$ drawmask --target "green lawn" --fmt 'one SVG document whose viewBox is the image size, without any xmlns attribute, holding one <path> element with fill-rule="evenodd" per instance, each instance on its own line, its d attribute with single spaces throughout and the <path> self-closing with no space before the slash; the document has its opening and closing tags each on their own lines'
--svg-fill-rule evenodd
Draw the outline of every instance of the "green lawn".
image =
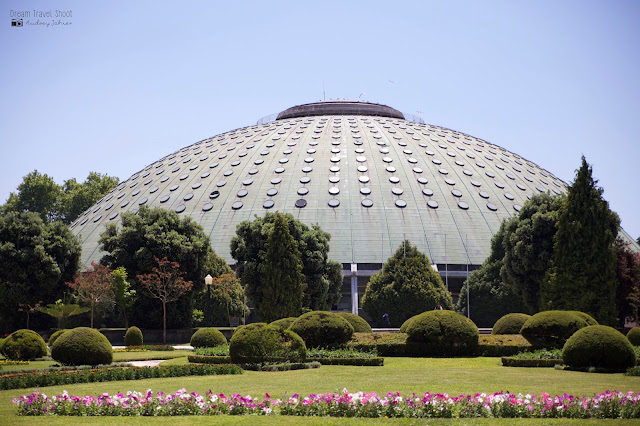
<svg viewBox="0 0 640 426">
<path fill-rule="evenodd" d="M 246 372 L 242 375 L 177 378 L 60 386 L 40 389 L 49 396 L 59 394 L 65 389 L 72 394 L 98 394 L 103 392 L 114 393 L 131 390 L 145 391 L 150 388 L 154 391 L 174 392 L 181 388 L 202 393 L 209 389 L 215 392 L 249 394 L 255 397 L 268 392 L 273 397 L 296 393 L 303 394 L 340 391 L 345 387 L 352 391 L 374 391 L 384 395 L 390 391 L 399 391 L 403 394 L 434 392 L 454 394 L 484 392 L 488 393 L 502 390 L 517 393 L 536 393 L 590 395 L 608 390 L 640 392 L 640 377 L 627 377 L 620 374 L 595 374 L 567 371 L 560 371 L 548 368 L 516 368 L 502 367 L 499 358 L 385 358 L 385 367 L 322 366 L 318 369 L 281 372 Z M 16 416 L 11 398 L 31 392 L 35 389 L 0 391 L 0 424 L 33 423 L 49 424 L 112 423 L 114 419 L 104 418 L 23 418 Z M 347 421 L 352 424 L 354 419 L 339 419 L 239 417 L 224 417 L 218 418 L 165 418 L 152 420 L 175 424 L 199 422 L 233 424 L 237 423 L 250 424 L 339 424 Z M 454 424 L 555 424 L 567 422 L 543 420 L 516 421 L 506 419 L 502 420 L 477 421 L 461 420 Z M 382 420 L 382 422 L 408 424 L 426 424 L 426 421 L 409 420 Z M 150 419 L 117 418 L 118 423 L 144 422 Z M 451 420 L 431 421 L 427 424 L 450 424 Z M 187 358 L 176 358 L 166 363 L 183 363 Z M 379 423 L 366 419 L 354 423 L 364 424 Z"/>
</svg>

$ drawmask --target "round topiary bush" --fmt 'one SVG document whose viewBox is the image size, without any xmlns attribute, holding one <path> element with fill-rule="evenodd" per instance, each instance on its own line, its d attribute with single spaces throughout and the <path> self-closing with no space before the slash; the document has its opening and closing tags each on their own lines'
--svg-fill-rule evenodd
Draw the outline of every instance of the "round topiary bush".
<svg viewBox="0 0 640 426">
<path fill-rule="evenodd" d="M 370 325 L 363 318 L 358 315 L 346 312 L 341 312 L 337 314 L 349 322 L 353 328 L 354 332 L 361 333 L 372 333 L 373 331 Z"/>
<path fill-rule="evenodd" d="M 16 360 L 32 360 L 47 355 L 47 347 L 42 337 L 37 333 L 28 329 L 22 329 L 13 332 L 2 342 L 1 352 L 7 359 Z"/>
<path fill-rule="evenodd" d="M 511 313 L 505 315 L 498 320 L 494 325 L 491 334 L 497 335 L 514 334 L 519 334 L 521 329 L 524 324 L 531 316 L 526 314 L 520 313 Z"/>
<path fill-rule="evenodd" d="M 574 314 L 585 320 L 588 326 L 595 325 L 599 325 L 599 324 L 593 317 L 588 314 L 581 311 L 567 311 Z"/>
<path fill-rule="evenodd" d="M 406 330 L 407 336 L 407 344 L 420 344 L 421 348 L 418 353 L 429 356 L 457 356 L 474 355 L 478 349 L 479 330 L 473 321 L 456 312 L 447 310 L 435 310 L 425 312 L 416 316 L 408 325 Z"/>
<path fill-rule="evenodd" d="M 282 318 L 271 322 L 269 325 L 273 325 L 278 326 L 284 329 L 288 329 L 293 322 L 298 318 L 296 317 L 288 317 L 286 318 Z"/>
<path fill-rule="evenodd" d="M 55 342 L 64 332 L 68 331 L 68 329 L 62 329 L 54 332 L 49 338 L 48 342 L 47 342 L 49 347 L 52 347 Z"/>
<path fill-rule="evenodd" d="M 126 346 L 139 346 L 143 345 L 143 336 L 142 332 L 138 327 L 134 326 L 128 328 L 125 334 L 124 338 L 124 342 Z"/>
<path fill-rule="evenodd" d="M 51 357 L 62 365 L 89 365 L 110 364 L 113 358 L 112 351 L 112 346 L 106 337 L 95 329 L 84 327 L 79 327 L 67 331 L 60 336 L 55 342 L 51 350 Z"/>
<path fill-rule="evenodd" d="M 587 322 L 579 316 L 569 311 L 561 311 L 554 310 L 540 312 L 534 315 L 525 322 L 520 332 L 534 347 L 551 349 L 554 348 L 562 348 L 568 338 L 572 336 L 576 331 L 587 326 Z"/>
<path fill-rule="evenodd" d="M 626 336 L 630 343 L 634 346 L 640 346 L 640 327 L 633 327 L 628 331 Z"/>
<path fill-rule="evenodd" d="M 634 350 L 631 344 L 623 334 L 611 327 L 600 325 L 586 326 L 579 330 L 568 339 L 562 350 L 563 362 L 571 367 L 580 369 L 593 367 L 617 371 L 623 371 L 636 365 L 636 359 Z"/>
<path fill-rule="evenodd" d="M 255 323 L 239 327 L 231 338 L 229 346 L 229 352 L 232 362 L 237 363 L 261 363 L 274 360 L 303 361 L 306 357 L 306 347 L 302 338 L 295 333 L 278 326 L 264 323 Z"/>
<path fill-rule="evenodd" d="M 399 330 L 400 333 L 406 333 L 406 331 L 411 322 L 419 315 L 415 315 L 415 316 L 408 318 L 401 326 Z"/>
<path fill-rule="evenodd" d="M 227 344 L 227 340 L 223 334 L 217 329 L 212 327 L 207 328 L 201 328 L 194 333 L 191 338 L 190 343 L 194 348 L 213 347 L 221 345 Z"/>
<path fill-rule="evenodd" d="M 339 315 L 325 311 L 313 311 L 304 314 L 297 318 L 289 329 L 299 335 L 304 341 L 307 347 L 311 347 L 315 348 L 322 347 L 333 347 L 342 345 L 349 341 L 353 335 L 354 329 L 348 321 Z"/>
</svg>

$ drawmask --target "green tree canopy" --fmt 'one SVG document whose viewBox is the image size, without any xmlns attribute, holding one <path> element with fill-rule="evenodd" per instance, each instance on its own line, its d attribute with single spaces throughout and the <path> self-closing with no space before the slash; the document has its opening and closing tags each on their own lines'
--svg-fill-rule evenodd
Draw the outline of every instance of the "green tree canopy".
<svg viewBox="0 0 640 426">
<path fill-rule="evenodd" d="M 49 222 L 57 219 L 61 188 L 54 180 L 54 179 L 46 174 L 40 174 L 36 169 L 34 171 L 25 176 L 17 188 L 17 193 L 12 192 L 4 207 L 5 211 L 24 212 L 30 212 L 37 213 L 43 221 Z"/>
<path fill-rule="evenodd" d="M 114 269 L 121 266 L 125 268 L 130 277 L 134 277 L 151 272 L 157 264 L 155 258 L 161 259 L 165 257 L 172 262 L 178 262 L 185 274 L 183 279 L 193 282 L 193 291 L 203 290 L 207 261 L 211 250 L 210 241 L 200 225 L 188 217 L 181 218 L 174 212 L 159 208 L 149 208 L 142 206 L 137 214 L 127 212 L 122 215 L 121 229 L 114 224 L 109 224 L 99 240 L 100 248 L 108 253 L 101 259 L 101 263 Z M 131 280 L 131 288 L 138 293 L 129 321 L 140 327 L 155 327 L 161 322 L 161 308 L 157 302 L 141 294 L 138 280 Z M 169 327 L 184 327 L 191 325 L 192 301 L 192 291 L 168 307 Z"/>
<path fill-rule="evenodd" d="M 305 277 L 302 273 L 303 266 L 298 245 L 289 231 L 289 224 L 286 216 L 282 214 L 276 214 L 273 226 L 265 244 L 265 249 L 258 269 L 261 279 L 259 286 L 248 286 L 247 291 L 249 296 L 254 303 L 261 320 L 265 322 L 269 322 L 286 317 L 299 316 L 301 312 Z"/>
<path fill-rule="evenodd" d="M 637 320 L 639 315 L 637 311 L 640 301 L 637 296 L 640 295 L 640 254 L 630 249 L 629 244 L 620 238 L 618 238 L 615 243 L 616 255 L 617 259 L 616 266 L 616 273 L 618 285 L 616 296 L 616 305 L 620 319 L 623 325 L 626 318 Z"/>
<path fill-rule="evenodd" d="M 505 222 L 505 227 L 501 243 L 504 251 L 504 257 L 500 275 L 503 282 L 512 287 L 514 292 L 518 295 L 524 304 L 524 312 L 533 314 L 539 311 L 539 289 L 544 280 L 553 254 L 554 236 L 556 232 L 557 213 L 562 203 L 563 198 L 546 193 L 536 195 L 526 202 L 516 218 Z"/>
<path fill-rule="evenodd" d="M 404 241 L 391 258 L 386 261 L 382 270 L 372 276 L 366 288 L 362 301 L 362 306 L 365 312 L 380 324 L 383 314 L 388 313 L 391 326 L 398 327 L 410 317 L 435 308 L 439 302 L 444 309 L 453 309 L 452 295 L 447 291 L 439 274 L 432 269 L 428 258 L 408 241 Z"/>
<path fill-rule="evenodd" d="M 470 318 L 480 327 L 492 327 L 495 322 L 505 314 L 513 312 L 523 312 L 524 306 L 521 296 L 515 293 L 515 287 L 506 284 L 501 277 L 501 271 L 504 265 L 505 250 L 503 244 L 509 223 L 518 219 L 513 218 L 502 223 L 499 230 L 493 237 L 491 241 L 491 253 L 480 268 L 472 272 L 468 280 L 461 289 L 456 308 L 463 315 L 467 315 L 467 283 L 469 291 Z"/>
<path fill-rule="evenodd" d="M 615 299 L 616 295 L 616 257 L 614 245 L 620 222 L 616 213 L 610 210 L 608 202 L 603 199 L 603 189 L 598 187 L 592 176 L 592 168 L 582 156 L 582 163 L 575 180 L 569 188 L 567 196 L 558 213 L 557 231 L 554 238 L 554 252 L 548 278 L 541 287 L 541 309 L 579 310 L 588 313 L 604 324 L 614 324 L 616 319 Z"/>
<path fill-rule="evenodd" d="M 37 213 L 8 212 L 0 215 L 0 330 L 7 332 L 20 328 L 23 317 L 17 315 L 19 303 L 32 303 L 38 301 L 52 301 L 60 298 L 65 288 L 64 282 L 71 281 L 79 266 L 81 247 L 78 240 L 65 225 L 58 222 L 46 225 Z M 34 317 L 35 327 L 45 326 Z"/>
<path fill-rule="evenodd" d="M 75 179 L 66 180 L 62 186 L 59 203 L 59 218 L 65 223 L 70 223 L 80 216 L 86 210 L 93 205 L 112 189 L 118 185 L 119 181 L 118 177 L 113 177 L 94 172 L 90 172 L 84 183 L 77 183 Z"/>
<path fill-rule="evenodd" d="M 314 225 L 310 228 L 289 214 L 286 214 L 289 232 L 297 244 L 300 252 L 303 267 L 302 272 L 305 277 L 306 288 L 303 294 L 303 306 L 312 310 L 328 310 L 339 301 L 342 282 L 342 264 L 328 259 L 330 235 L 322 230 L 319 226 Z M 278 213 L 268 213 L 262 218 L 257 217 L 252 221 L 243 221 L 236 227 L 236 235 L 231 241 L 231 254 L 237 261 L 236 273 L 246 287 L 256 288 L 260 285 L 261 279 L 258 269 L 263 260 L 261 253 L 266 251 L 266 243 Z"/>
<path fill-rule="evenodd" d="M 34 170 L 23 178 L 23 182 L 18 185 L 16 193 L 11 193 L 9 198 L 1 210 L 7 212 L 11 211 L 18 212 L 35 212 L 46 222 L 60 221 L 69 224 L 118 184 L 119 179 L 91 171 L 85 182 L 77 184 L 76 179 L 65 180 L 62 186 L 58 185 L 52 177 Z"/>
</svg>

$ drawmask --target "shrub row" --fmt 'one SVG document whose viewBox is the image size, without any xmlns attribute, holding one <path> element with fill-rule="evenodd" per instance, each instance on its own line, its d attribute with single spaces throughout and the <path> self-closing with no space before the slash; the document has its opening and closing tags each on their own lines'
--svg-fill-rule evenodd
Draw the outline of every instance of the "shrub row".
<svg viewBox="0 0 640 426">
<path fill-rule="evenodd" d="M 305 362 L 317 362 L 323 365 L 338 365 L 361 366 L 380 366 L 384 365 L 384 358 L 380 357 L 354 357 L 350 358 L 340 357 L 307 357 Z M 216 356 L 194 355 L 189 355 L 188 359 L 190 363 L 221 364 L 233 362 L 229 356 Z M 280 357 L 272 357 L 264 360 L 263 363 L 283 363 L 284 359 Z M 242 365 L 243 369 L 246 364 L 257 364 L 255 363 L 246 363 Z"/>
<path fill-rule="evenodd" d="M 558 364 L 563 364 L 563 359 L 527 359 L 511 357 L 502 357 L 501 360 L 503 366 L 512 367 L 554 367 Z"/>
<path fill-rule="evenodd" d="M 101 382 L 123 380 L 136 380 L 154 378 L 159 378 L 229 374 L 242 374 L 242 368 L 232 364 L 221 365 L 201 364 L 192 364 L 194 365 L 145 367 L 98 368 L 82 370 L 40 372 L 36 371 L 0 376 L 0 390 L 61 385 L 77 383 Z"/>
<path fill-rule="evenodd" d="M 268 372 L 284 371 L 319 368 L 321 364 L 317 362 L 307 362 L 303 363 L 287 363 L 277 364 L 261 363 L 243 364 L 242 368 L 246 370 L 257 371 L 270 371 Z"/>
<path fill-rule="evenodd" d="M 480 356 L 491 357 L 495 357 L 510 356 L 519 353 L 532 350 L 532 345 L 522 336 L 518 334 L 503 334 L 493 335 L 479 335 L 479 346 L 478 353 Z"/>
</svg>

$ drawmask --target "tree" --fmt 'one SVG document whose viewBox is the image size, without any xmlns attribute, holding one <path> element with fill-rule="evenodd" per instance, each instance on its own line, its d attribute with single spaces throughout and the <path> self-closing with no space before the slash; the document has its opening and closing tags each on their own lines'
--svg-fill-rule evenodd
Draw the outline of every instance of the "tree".
<svg viewBox="0 0 640 426">
<path fill-rule="evenodd" d="M 27 318 L 26 324 L 26 328 L 29 329 L 29 324 L 30 314 L 35 313 L 42 303 L 42 301 L 38 301 L 32 305 L 29 303 L 19 303 L 19 306 L 18 311 L 21 312 L 26 312 Z"/>
<path fill-rule="evenodd" d="M 557 213 L 562 203 L 563 197 L 553 196 L 547 193 L 536 195 L 526 202 L 516 218 L 506 221 L 501 243 L 504 252 L 504 256 L 500 274 L 502 281 L 513 288 L 513 292 L 524 302 L 524 312 L 533 314 L 539 311 L 539 290 L 545 278 L 553 254 L 554 236 L 556 232 Z"/>
<path fill-rule="evenodd" d="M 42 300 L 55 300 L 61 297 L 65 288 L 64 283 L 73 279 L 79 265 L 81 247 L 78 240 L 65 225 L 59 223 L 45 224 L 37 213 L 6 212 L 0 216 L 0 330 L 8 332 L 22 327 L 20 320 L 15 314 L 19 303 L 32 303 Z M 33 320 L 36 327 L 47 327 L 36 316 Z"/>
<path fill-rule="evenodd" d="M 242 317 L 246 309 L 244 298 L 244 293 L 239 279 L 235 277 L 235 273 L 232 272 L 223 274 L 218 277 L 214 277 L 211 287 L 212 309 L 216 313 L 216 307 L 224 309 L 224 313 L 226 313 L 224 325 L 231 326 L 231 316 Z M 217 315 L 218 319 L 221 316 Z"/>
<path fill-rule="evenodd" d="M 111 277 L 116 306 L 117 306 L 124 323 L 124 327 L 128 329 L 128 318 L 127 314 L 129 309 L 133 306 L 136 298 L 136 291 L 131 289 L 131 285 L 127 280 L 127 270 L 123 267 L 117 267 L 112 273 Z"/>
<path fill-rule="evenodd" d="M 300 251 L 296 242 L 289 231 L 288 220 L 284 214 L 276 214 L 272 230 L 265 244 L 265 250 L 262 256 L 262 261 L 257 268 L 261 278 L 259 286 L 252 285 L 246 288 L 251 299 L 255 304 L 257 312 L 263 322 L 269 322 L 286 317 L 299 316 L 301 312 L 305 276 L 301 272 L 303 268 Z"/>
<path fill-rule="evenodd" d="M 315 310 L 328 310 L 339 301 L 342 281 L 342 264 L 328 259 L 330 235 L 322 230 L 319 226 L 314 225 L 310 228 L 295 218 L 290 214 L 286 214 L 289 232 L 297 243 L 303 266 L 303 273 L 307 286 L 303 294 L 303 307 Z M 236 235 L 231 241 L 231 255 L 237 261 L 236 272 L 246 289 L 255 288 L 260 285 L 261 279 L 258 268 L 262 261 L 262 254 L 265 250 L 265 246 L 277 215 L 282 213 L 268 213 L 262 218 L 257 217 L 252 221 L 243 221 L 236 227 Z"/>
<path fill-rule="evenodd" d="M 58 206 L 61 188 L 52 178 L 46 174 L 42 175 L 36 170 L 23 177 L 23 182 L 18 185 L 17 189 L 17 193 L 11 193 L 6 205 L 7 211 L 22 212 L 31 212 L 39 214 L 42 220 L 46 222 L 50 222 L 57 219 Z"/>
<path fill-rule="evenodd" d="M 45 307 L 40 307 L 36 308 L 36 310 L 52 317 L 57 320 L 57 325 L 58 329 L 64 328 L 65 322 L 66 319 L 72 316 L 78 315 L 89 311 L 91 309 L 86 307 L 82 307 L 76 304 L 66 304 L 62 302 L 62 299 L 58 299 L 54 304 L 49 304 Z"/>
<path fill-rule="evenodd" d="M 182 276 L 184 274 L 180 269 L 179 263 L 170 261 L 165 257 L 162 259 L 154 258 L 158 266 L 153 268 L 152 272 L 147 274 L 139 275 L 136 278 L 151 296 L 161 301 L 163 309 L 163 343 L 166 343 L 166 337 L 167 317 L 166 304 L 177 300 L 184 294 L 191 290 L 193 283 L 185 280 Z"/>
<path fill-rule="evenodd" d="M 603 189 L 596 186 L 597 181 L 592 178 L 592 168 L 582 156 L 582 164 L 558 213 L 557 231 L 554 240 L 554 252 L 548 277 L 541 289 L 541 309 L 579 310 L 588 313 L 604 324 L 614 324 L 616 319 L 615 299 L 616 295 L 616 258 L 613 244 L 617 235 L 620 221 L 616 213 L 611 211 L 607 202 L 602 197 Z"/>
<path fill-rule="evenodd" d="M 79 183 L 73 178 L 65 181 L 62 186 L 59 200 L 58 217 L 65 223 L 71 223 L 85 211 L 111 190 L 117 186 L 119 182 L 118 178 L 94 172 L 90 172 L 84 183 Z"/>
<path fill-rule="evenodd" d="M 397 328 L 410 317 L 435 308 L 439 302 L 444 309 L 453 309 L 453 303 L 451 295 L 446 289 L 441 277 L 432 269 L 428 258 L 408 241 L 404 241 L 399 247 L 391 258 L 386 261 L 381 271 L 373 275 L 367 285 L 362 301 L 363 310 L 376 321 L 380 322 L 383 315 L 388 312 L 390 324 Z"/>
<path fill-rule="evenodd" d="M 93 329 L 95 308 L 97 304 L 114 304 L 114 293 L 112 287 L 112 270 L 108 267 L 91 262 L 91 269 L 87 268 L 75 277 L 74 281 L 65 283 L 70 287 L 77 292 L 78 296 L 81 300 L 90 303 L 91 317 L 90 327 Z"/>
<path fill-rule="evenodd" d="M 0 211 L 5 212 L 33 212 L 39 214 L 43 221 L 48 222 L 59 220 L 66 224 L 70 223 L 118 184 L 119 179 L 91 171 L 86 181 L 80 184 L 74 179 L 65 180 L 61 187 L 52 178 L 35 170 L 23 178 L 23 182 L 17 186 L 17 193 L 11 193 L 7 201 Z"/>
<path fill-rule="evenodd" d="M 181 218 L 174 212 L 159 208 L 149 208 L 142 206 L 136 215 L 129 212 L 122 214 L 121 229 L 111 223 L 101 235 L 99 241 L 101 249 L 108 253 L 99 262 L 113 269 L 121 266 L 125 268 L 130 277 L 134 277 L 148 273 L 157 265 L 155 258 L 166 258 L 174 262 L 178 262 L 185 273 L 185 279 L 194 283 L 193 290 L 199 293 L 203 288 L 207 262 L 211 249 L 209 237 L 205 234 L 201 226 L 188 217 Z M 156 300 L 146 297 L 137 297 L 134 303 L 130 320 L 140 327 L 149 327 L 160 322 L 159 307 Z M 193 308 L 192 293 L 187 293 L 175 303 L 170 306 L 169 327 L 183 327 L 191 325 Z M 131 288 L 137 291 L 139 296 L 145 296 L 139 292 L 141 288 L 136 279 L 131 281 Z"/>
<path fill-rule="evenodd" d="M 507 229 L 512 227 L 508 224 L 518 218 L 513 218 L 508 221 L 503 222 L 491 241 L 491 253 L 480 268 L 472 272 L 468 280 L 462 287 L 457 303 L 456 310 L 463 315 L 467 315 L 467 284 L 469 288 L 469 308 L 470 318 L 480 327 L 491 327 L 499 318 L 508 313 L 515 312 L 523 312 L 524 306 L 521 295 L 516 293 L 515 287 L 507 284 L 501 279 L 501 271 L 504 265 L 505 252 L 503 242 L 507 233 Z"/>
<path fill-rule="evenodd" d="M 640 297 L 640 254 L 631 250 L 628 243 L 621 238 L 617 238 L 615 243 L 616 259 L 616 273 L 617 281 L 616 306 L 623 326 L 627 319 L 638 320 L 638 314 L 637 310 L 639 306 Z"/>
</svg>

